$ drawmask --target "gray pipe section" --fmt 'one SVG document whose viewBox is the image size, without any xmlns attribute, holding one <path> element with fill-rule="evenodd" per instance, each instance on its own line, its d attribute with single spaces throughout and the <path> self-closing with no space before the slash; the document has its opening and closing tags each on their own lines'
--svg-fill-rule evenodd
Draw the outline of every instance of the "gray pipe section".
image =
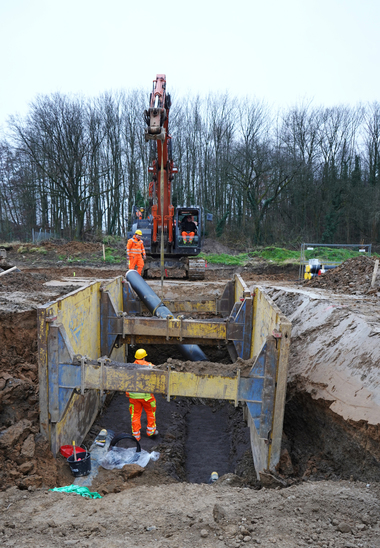
<svg viewBox="0 0 380 548">
<path fill-rule="evenodd" d="M 136 270 L 129 270 L 126 274 L 126 278 L 143 303 L 153 315 L 159 318 L 166 318 L 169 316 L 174 317 L 170 310 L 163 304 L 161 300 L 152 289 L 138 273 Z M 207 357 L 199 346 L 185 344 L 176 346 L 186 360 L 193 361 L 207 361 Z"/>
</svg>

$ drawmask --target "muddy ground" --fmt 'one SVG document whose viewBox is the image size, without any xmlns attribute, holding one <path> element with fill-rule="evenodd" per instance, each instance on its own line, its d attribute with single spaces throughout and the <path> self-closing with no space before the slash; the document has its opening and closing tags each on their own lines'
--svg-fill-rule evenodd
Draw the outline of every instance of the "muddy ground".
<svg viewBox="0 0 380 548">
<path fill-rule="evenodd" d="M 377 293 L 347 295 L 348 301 L 316 289 L 319 298 L 309 299 L 320 316 L 321 297 L 329 299 L 333 296 L 341 300 L 325 303 L 333 309 L 327 328 L 317 322 L 313 332 L 309 324 L 302 328 L 302 317 L 311 305 L 291 291 L 305 291 L 306 284 L 294 285 L 296 273 L 288 270 L 268 273 L 250 270 L 241 272 L 248 284 L 262 284 L 282 310 L 293 319 L 295 325 L 290 360 L 288 393 L 285 414 L 282 458 L 276 475 L 283 483 L 274 490 L 263 487 L 257 481 L 249 445 L 249 433 L 242 419 L 242 410 L 229 403 L 201 400 L 175 399 L 168 403 L 162 396 L 157 397 L 158 438 L 142 438 L 143 449 L 160 451 L 160 458 L 143 469 L 131 466 L 119 471 L 101 470 L 92 488 L 104 496 L 98 500 L 86 500 L 79 496 L 53 493 L 46 488 L 72 484 L 72 477 L 64 457 L 53 458 L 46 441 L 38 432 L 38 382 L 36 352 L 36 306 L 75 289 L 80 277 L 109 278 L 119 274 L 118 268 L 69 267 L 24 264 L 21 272 L 0 277 L 0 456 L 1 460 L 0 481 L 0 536 L 3 546 L 54 546 L 83 545 L 180 547 L 193 545 L 220 546 L 260 545 L 265 546 L 380 547 L 379 495 L 380 490 L 378 425 L 371 415 L 377 411 L 375 370 L 379 369 L 377 336 L 378 322 Z M 369 327 L 363 347 L 368 361 L 366 388 L 372 402 L 366 418 L 347 417 L 348 394 L 323 393 L 336 385 L 336 381 L 319 382 L 317 368 L 303 368 L 301 364 L 315 360 L 320 332 L 330 337 L 331 347 L 339 349 L 338 339 L 347 329 L 335 334 L 349 313 L 354 315 L 349 321 L 358 322 L 357 333 L 364 333 L 364 326 Z M 116 394 L 94 424 L 85 441 L 89 445 L 101 427 L 130 433 L 128 402 L 123 394 Z M 219 295 L 231 270 L 213 269 L 207 284 L 199 281 L 195 286 L 197 296 Z M 173 358 L 171 365 L 178 369 L 192 367 L 179 361 L 170 350 L 150 348 L 149 360 L 166 365 L 168 356 Z M 193 291 L 186 282 L 174 282 L 166 298 L 187 298 Z M 211 359 L 233 372 L 227 351 L 223 348 Z M 208 478 L 215 469 L 221 477 L 216 484 L 207 485 Z M 352 374 L 339 363 L 339 374 Z M 60 286 L 44 284 L 55 279 L 62 281 Z M 349 356 L 349 363 L 365 358 Z M 325 355 L 326 359 L 339 360 L 335 355 Z M 322 336 L 322 346 L 328 346 Z"/>
</svg>

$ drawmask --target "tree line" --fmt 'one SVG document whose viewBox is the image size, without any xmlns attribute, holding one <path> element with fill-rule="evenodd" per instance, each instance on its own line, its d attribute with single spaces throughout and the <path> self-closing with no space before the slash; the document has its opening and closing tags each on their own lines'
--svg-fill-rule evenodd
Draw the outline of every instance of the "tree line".
<svg viewBox="0 0 380 548">
<path fill-rule="evenodd" d="M 273 110 L 264 101 L 251 98 L 237 99 L 223 93 L 205 96 L 173 97 L 170 120 L 174 160 L 178 170 L 173 187 L 173 205 L 202 205 L 205 213 L 213 213 L 213 223 L 206 229 L 217 236 L 225 235 L 248 246 L 268 244 L 295 245 L 301 242 L 343 243 L 380 242 L 380 103 L 350 106 L 321 107 L 305 102 L 283 110 Z M 10 117 L 6 134 L 0 138 L 0 240 L 28 237 L 33 229 L 49 229 L 61 237 L 78 239 L 100 237 L 105 234 L 124 236 L 127 231 L 133 204 L 147 204 L 149 181 L 148 168 L 154 154 L 151 143 L 145 143 L 143 112 L 148 103 L 148 95 L 140 89 L 126 92 L 105 93 L 92 99 L 56 93 L 35 98 L 24 118 Z"/>
</svg>

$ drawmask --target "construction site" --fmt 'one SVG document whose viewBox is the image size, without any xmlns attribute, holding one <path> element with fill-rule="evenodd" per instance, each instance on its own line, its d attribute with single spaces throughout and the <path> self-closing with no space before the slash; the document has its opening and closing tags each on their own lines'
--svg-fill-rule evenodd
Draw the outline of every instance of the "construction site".
<svg viewBox="0 0 380 548">
<path fill-rule="evenodd" d="M 9 266 L 18 263 L 19 271 L 1 276 L 1 491 L 3 545 L 66 546 L 73 540 L 83 545 L 123 545 L 140 546 L 152 542 L 159 546 L 183 546 L 200 543 L 206 546 L 237 546 L 243 543 L 286 546 L 378 546 L 379 462 L 380 458 L 378 392 L 379 339 L 379 279 L 374 289 L 370 284 L 374 260 L 363 257 L 311 281 L 297 281 L 297 272 L 278 270 L 277 274 L 264 265 L 223 273 L 220 269 L 208 267 L 204 281 L 165 280 L 163 303 L 183 320 L 181 332 L 165 318 L 144 336 L 144 325 L 155 320 L 117 268 L 93 267 L 67 268 L 25 265 L 21 256 L 11 249 L 6 260 Z M 158 438 L 142 437 L 141 448 L 161 454 L 144 468 L 131 464 L 119 470 L 99 469 L 90 487 L 104 498 L 92 501 L 47 489 L 73 484 L 70 468 L 58 448 L 75 440 L 89 448 L 100 430 L 131 433 L 128 399 L 123 392 L 141 386 L 156 393 Z M 120 371 L 120 363 L 133 363 L 135 349 L 143 345 L 156 369 L 138 378 L 133 370 Z M 184 342 L 199 343 L 208 360 L 186 361 L 179 350 L 181 333 Z M 160 293 L 160 281 L 149 281 L 152 291 Z M 215 470 L 220 477 L 213 485 L 207 482 Z M 128 519 L 119 517 L 121 507 L 129 508 Z M 109 355 L 109 361 L 96 361 Z"/>
<path fill-rule="evenodd" d="M 207 216 L 200 205 L 172 205 L 172 183 L 177 170 L 173 162 L 169 129 L 170 95 L 166 93 L 166 75 L 157 75 L 145 114 L 145 139 L 153 151 L 148 209 L 133 204 L 126 242 L 127 257 L 124 264 L 105 266 L 105 248 L 100 243 L 53 241 L 41 242 L 40 248 L 18 243 L 2 246 L 0 266 L 0 507 L 0 538 L 3 546 L 153 546 L 162 548 L 248 546 L 374 548 L 380 546 L 380 395 L 380 337 L 378 260 L 366 254 L 312 275 L 312 264 L 303 278 L 295 264 L 280 266 L 256 258 L 242 267 L 207 264 L 207 255 L 222 245 L 218 241 L 204 238 Z M 157 403 L 156 425 L 150 426 L 143 412 L 141 433 L 132 430 L 130 408 L 134 396 L 154 395 Z M 135 448 L 133 460 L 109 464 L 119 448 Z M 82 256 L 80 265 L 60 259 L 67 252 Z M 139 356 L 147 357 L 146 365 L 139 363 Z"/>
</svg>

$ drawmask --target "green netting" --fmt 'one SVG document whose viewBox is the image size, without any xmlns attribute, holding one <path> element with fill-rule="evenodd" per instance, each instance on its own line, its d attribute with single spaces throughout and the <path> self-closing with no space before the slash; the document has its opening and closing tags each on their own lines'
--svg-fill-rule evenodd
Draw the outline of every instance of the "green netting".
<svg viewBox="0 0 380 548">
<path fill-rule="evenodd" d="M 75 485 L 68 485 L 70 486 L 65 486 L 63 487 L 50 489 L 51 491 L 60 492 L 71 493 L 75 493 L 87 498 L 95 499 L 98 498 L 102 498 L 100 494 L 96 492 L 90 492 L 88 488 Z"/>
</svg>

